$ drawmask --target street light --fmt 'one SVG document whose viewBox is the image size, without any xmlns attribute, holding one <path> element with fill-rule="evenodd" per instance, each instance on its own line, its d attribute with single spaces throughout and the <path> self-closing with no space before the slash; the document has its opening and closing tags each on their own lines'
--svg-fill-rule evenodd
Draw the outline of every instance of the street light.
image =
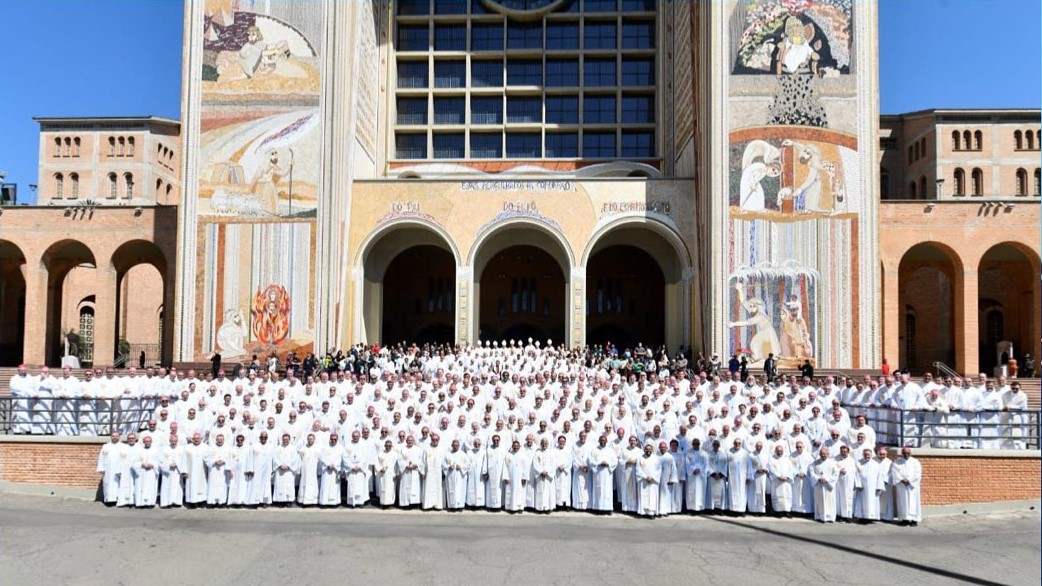
<svg viewBox="0 0 1042 586">
<path fill-rule="evenodd" d="M 935 182 L 936 184 L 936 190 L 935 194 L 937 199 L 941 199 L 942 192 L 942 188 L 945 181 L 945 178 L 937 178 Z"/>
</svg>

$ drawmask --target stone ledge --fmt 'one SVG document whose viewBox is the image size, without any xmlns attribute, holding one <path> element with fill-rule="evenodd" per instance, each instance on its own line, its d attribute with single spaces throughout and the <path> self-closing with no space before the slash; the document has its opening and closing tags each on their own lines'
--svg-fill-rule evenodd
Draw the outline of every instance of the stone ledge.
<svg viewBox="0 0 1042 586">
<path fill-rule="evenodd" d="M 110 437 L 100 436 L 56 436 L 34 435 L 23 435 L 5 434 L 0 436 L 0 443 L 20 444 L 62 444 L 101 445 L 110 441 Z"/>
<path fill-rule="evenodd" d="M 1037 460 L 1042 458 L 1042 450 L 981 449 L 951 449 L 929 448 L 912 448 L 912 457 L 953 458 L 979 458 L 1002 459 L 1026 459 Z M 900 455 L 900 448 L 888 448 L 889 457 L 895 458 Z"/>
</svg>

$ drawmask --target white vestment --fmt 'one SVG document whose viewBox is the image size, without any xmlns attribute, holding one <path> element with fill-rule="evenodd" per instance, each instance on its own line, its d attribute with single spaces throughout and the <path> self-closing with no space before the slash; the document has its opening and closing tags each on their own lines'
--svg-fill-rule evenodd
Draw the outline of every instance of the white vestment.
<svg viewBox="0 0 1042 586">
<path fill-rule="evenodd" d="M 894 519 L 898 521 L 908 521 L 917 522 L 921 520 L 920 484 L 921 480 L 921 464 L 914 458 L 907 458 L 902 457 L 892 463 L 890 474 L 890 479 L 893 486 L 896 506 Z"/>
<path fill-rule="evenodd" d="M 839 468 L 834 459 L 816 459 L 809 468 L 809 477 L 814 488 L 814 514 L 815 520 L 826 522 L 833 522 L 836 518 L 836 503 L 835 492 L 839 477 Z"/>
</svg>

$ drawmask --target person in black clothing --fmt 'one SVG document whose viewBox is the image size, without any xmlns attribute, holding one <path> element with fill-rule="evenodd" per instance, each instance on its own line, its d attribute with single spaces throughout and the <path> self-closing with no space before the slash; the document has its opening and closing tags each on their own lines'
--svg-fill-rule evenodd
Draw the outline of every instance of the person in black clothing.
<svg viewBox="0 0 1042 586">
<path fill-rule="evenodd" d="M 220 352 L 214 352 L 210 359 L 212 364 L 212 375 L 216 378 L 221 367 L 222 358 Z"/>
<path fill-rule="evenodd" d="M 739 368 L 740 380 L 745 381 L 749 378 L 748 362 L 746 356 L 743 355 L 740 360 Z"/>
<path fill-rule="evenodd" d="M 733 354 L 728 364 L 728 369 L 731 374 L 734 375 L 738 373 L 740 368 L 740 363 L 737 357 L 737 354 Z"/>
<path fill-rule="evenodd" d="M 814 376 L 814 368 L 811 364 L 809 360 L 805 360 L 804 364 L 800 368 L 801 375 L 804 377 L 811 378 L 811 380 Z"/>
<path fill-rule="evenodd" d="M 777 374 L 777 361 L 775 358 L 773 353 L 770 353 L 764 364 L 764 372 L 767 378 L 768 382 L 773 382 Z"/>
<path fill-rule="evenodd" d="M 1030 354 L 1025 354 L 1024 359 L 1023 372 L 1025 378 L 1034 378 L 1035 374 L 1035 361 Z"/>
</svg>

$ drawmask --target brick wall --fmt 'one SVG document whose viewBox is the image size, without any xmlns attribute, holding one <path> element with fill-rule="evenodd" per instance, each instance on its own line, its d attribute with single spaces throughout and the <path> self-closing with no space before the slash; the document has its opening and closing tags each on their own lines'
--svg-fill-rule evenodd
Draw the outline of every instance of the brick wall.
<svg viewBox="0 0 1042 586">
<path fill-rule="evenodd" d="M 26 438 L 15 436 L 1 436 L 0 441 L 0 481 L 40 484 L 73 488 L 93 489 L 99 486 L 100 475 L 95 472 L 100 447 L 108 438 L 67 438 L 63 439 L 45 438 Z"/>
<path fill-rule="evenodd" d="M 1036 499 L 1040 498 L 1040 478 L 1042 474 L 1038 452 L 1031 452 L 1033 457 L 987 456 L 978 457 L 934 455 L 923 449 L 921 454 L 915 454 L 921 463 L 923 476 L 921 492 L 923 505 L 942 505 Z M 932 450 L 929 452 L 943 452 L 943 450 Z"/>
</svg>

